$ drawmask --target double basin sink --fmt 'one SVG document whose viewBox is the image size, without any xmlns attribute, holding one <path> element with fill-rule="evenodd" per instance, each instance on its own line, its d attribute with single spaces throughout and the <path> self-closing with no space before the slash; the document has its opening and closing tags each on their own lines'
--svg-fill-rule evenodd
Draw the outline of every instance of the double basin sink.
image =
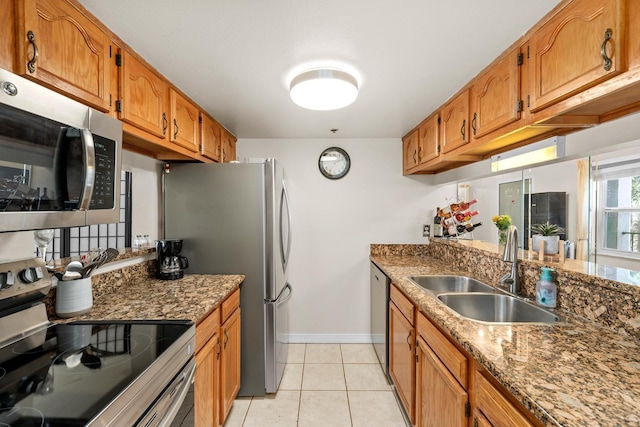
<svg viewBox="0 0 640 427">
<path fill-rule="evenodd" d="M 475 321 L 498 324 L 509 323 L 537 323 L 550 324 L 564 322 L 563 318 L 557 314 L 513 296 L 498 292 L 491 286 L 469 277 L 461 276 L 443 276 L 413 276 L 409 279 L 419 286 L 435 295 L 440 302 L 461 316 Z"/>
</svg>

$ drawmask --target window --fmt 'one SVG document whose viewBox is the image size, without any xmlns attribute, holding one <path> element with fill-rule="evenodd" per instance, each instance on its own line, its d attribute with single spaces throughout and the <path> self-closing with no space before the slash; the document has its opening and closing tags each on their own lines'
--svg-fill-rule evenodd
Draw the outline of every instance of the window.
<svg viewBox="0 0 640 427">
<path fill-rule="evenodd" d="M 600 167 L 599 175 L 596 179 L 597 183 L 597 220 L 596 224 L 598 228 L 597 236 L 598 240 L 597 246 L 598 250 L 609 255 L 629 256 L 640 258 L 640 163 L 635 161 L 612 164 Z"/>
</svg>

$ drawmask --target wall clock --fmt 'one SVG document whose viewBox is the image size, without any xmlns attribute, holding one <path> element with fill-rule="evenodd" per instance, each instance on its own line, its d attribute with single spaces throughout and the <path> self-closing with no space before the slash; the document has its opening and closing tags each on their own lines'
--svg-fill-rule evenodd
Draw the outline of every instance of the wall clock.
<svg viewBox="0 0 640 427">
<path fill-rule="evenodd" d="M 339 179 L 345 176 L 348 172 L 350 168 L 350 158 L 346 151 L 338 147 L 332 147 L 324 150 L 320 155 L 318 163 L 319 169 L 323 176 L 329 179 Z"/>
</svg>

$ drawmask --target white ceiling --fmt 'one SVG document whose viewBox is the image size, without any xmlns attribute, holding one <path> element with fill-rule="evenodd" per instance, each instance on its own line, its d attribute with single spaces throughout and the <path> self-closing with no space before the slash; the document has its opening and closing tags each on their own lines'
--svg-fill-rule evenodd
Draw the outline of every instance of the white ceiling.
<svg viewBox="0 0 640 427">
<path fill-rule="evenodd" d="M 473 77 L 557 4 L 558 0 L 184 0 L 78 0 L 157 69 L 239 138 L 320 138 L 332 136 L 330 128 L 340 129 L 334 137 L 365 138 L 400 138 Z M 287 86 L 296 71 L 327 65 L 351 71 L 360 79 L 360 95 L 353 105 L 334 111 L 312 111 L 303 109 L 290 102 Z"/>
</svg>

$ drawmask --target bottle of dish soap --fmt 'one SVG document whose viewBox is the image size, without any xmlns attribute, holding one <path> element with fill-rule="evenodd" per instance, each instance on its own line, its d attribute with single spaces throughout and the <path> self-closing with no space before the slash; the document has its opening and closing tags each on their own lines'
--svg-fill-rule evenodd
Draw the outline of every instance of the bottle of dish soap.
<svg viewBox="0 0 640 427">
<path fill-rule="evenodd" d="M 552 268 L 542 267 L 542 271 L 540 279 L 536 284 L 536 292 L 537 304 L 549 308 L 555 308 L 556 305 L 557 288 L 550 273 L 554 270 Z"/>
</svg>

